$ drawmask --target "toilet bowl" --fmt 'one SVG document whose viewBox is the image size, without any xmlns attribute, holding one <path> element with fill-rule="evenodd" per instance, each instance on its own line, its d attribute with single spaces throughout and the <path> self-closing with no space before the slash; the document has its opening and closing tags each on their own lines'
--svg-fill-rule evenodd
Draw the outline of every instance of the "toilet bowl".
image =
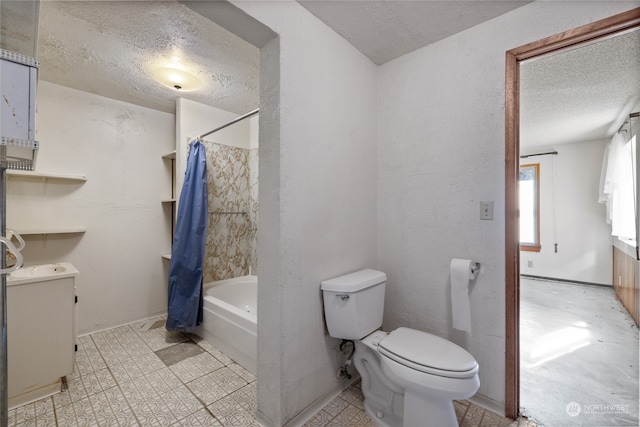
<svg viewBox="0 0 640 427">
<path fill-rule="evenodd" d="M 384 427 L 453 427 L 458 425 L 452 400 L 466 399 L 474 395 L 479 388 L 478 365 L 472 355 L 457 345 L 440 337 L 418 330 L 402 327 L 388 333 L 377 329 L 381 326 L 386 274 L 373 270 L 363 270 L 322 282 L 325 316 L 330 335 L 337 338 L 354 340 L 355 346 L 353 362 L 361 377 L 365 410 L 371 418 Z"/>
<path fill-rule="evenodd" d="M 365 398 L 365 410 L 369 416 L 381 425 L 387 427 L 413 426 L 426 427 L 445 427 L 458 425 L 452 400 L 466 399 L 474 395 L 479 388 L 478 365 L 471 355 L 460 347 L 439 337 L 420 331 L 407 328 L 399 328 L 389 333 L 378 330 L 356 343 L 356 350 L 354 354 L 354 364 L 361 376 L 363 394 Z M 414 353 L 424 346 L 431 346 L 430 353 Z M 390 346 L 394 352 L 389 351 Z"/>
</svg>

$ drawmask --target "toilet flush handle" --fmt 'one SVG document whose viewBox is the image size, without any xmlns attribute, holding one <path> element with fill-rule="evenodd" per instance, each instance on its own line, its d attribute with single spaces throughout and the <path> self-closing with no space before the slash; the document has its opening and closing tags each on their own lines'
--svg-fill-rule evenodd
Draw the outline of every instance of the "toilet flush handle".
<svg viewBox="0 0 640 427">
<path fill-rule="evenodd" d="M 340 298 L 343 301 L 347 300 L 351 297 L 347 294 L 337 294 L 336 296 Z"/>
</svg>

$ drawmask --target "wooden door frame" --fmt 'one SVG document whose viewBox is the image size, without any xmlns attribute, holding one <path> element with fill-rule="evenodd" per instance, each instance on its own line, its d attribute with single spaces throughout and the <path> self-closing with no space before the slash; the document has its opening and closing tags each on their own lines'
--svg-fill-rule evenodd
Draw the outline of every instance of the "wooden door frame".
<svg viewBox="0 0 640 427">
<path fill-rule="evenodd" d="M 520 79 L 519 70 L 520 62 L 601 38 L 607 37 L 640 26 L 640 7 L 589 24 L 506 51 L 505 95 L 505 286 L 506 310 L 505 353 L 505 416 L 514 419 L 518 417 L 520 400 L 519 331 L 520 278 L 518 173 L 519 167 L 519 135 Z"/>
</svg>

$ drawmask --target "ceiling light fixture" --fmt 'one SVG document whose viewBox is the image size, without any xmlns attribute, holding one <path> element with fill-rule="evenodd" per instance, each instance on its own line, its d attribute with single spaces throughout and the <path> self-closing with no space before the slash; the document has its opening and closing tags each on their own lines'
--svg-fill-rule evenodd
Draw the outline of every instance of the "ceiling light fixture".
<svg viewBox="0 0 640 427">
<path fill-rule="evenodd" d="M 202 87 L 202 82 L 194 75 L 184 70 L 175 68 L 165 67 L 161 67 L 153 70 L 152 72 L 153 76 L 158 82 L 167 87 L 179 91 L 193 91 Z"/>
</svg>

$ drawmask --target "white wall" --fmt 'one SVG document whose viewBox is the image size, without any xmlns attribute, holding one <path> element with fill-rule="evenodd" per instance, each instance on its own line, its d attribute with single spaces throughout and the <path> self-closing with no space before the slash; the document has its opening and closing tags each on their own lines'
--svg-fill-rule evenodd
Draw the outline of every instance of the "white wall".
<svg viewBox="0 0 640 427">
<path fill-rule="evenodd" d="M 254 115 L 249 120 L 250 132 L 250 136 L 249 149 L 257 149 L 259 145 L 259 115 Z"/>
<path fill-rule="evenodd" d="M 504 238 L 504 121 L 505 51 L 638 6 L 638 2 L 597 2 L 535 2 L 397 59 L 380 67 L 378 78 L 379 219 L 378 226 L 379 267 L 389 275 L 384 326 L 389 329 L 405 325 L 428 331 L 453 340 L 469 350 L 480 363 L 480 397 L 499 406 L 504 402 L 505 373 Z M 475 259 L 485 266 L 470 291 L 473 332 L 468 336 L 452 330 L 449 289 L 449 263 L 453 257 Z M 488 200 L 495 202 L 494 221 L 479 220 L 479 202 Z"/>
<path fill-rule="evenodd" d="M 88 229 L 85 234 L 36 236 L 26 238 L 28 246 L 23 250 L 26 265 L 70 261 L 81 272 L 77 279 L 79 331 L 85 333 L 166 312 L 166 261 L 161 260 L 161 254 L 169 249 L 170 237 L 166 229 L 166 214 L 159 201 L 170 192 L 170 177 L 161 156 L 170 150 L 174 143 L 174 116 L 41 81 L 38 88 L 37 140 L 41 143 L 36 165 L 36 172 L 86 175 L 87 181 L 83 184 L 55 181 L 9 180 L 7 194 L 7 217 L 9 226 L 18 229 L 78 226 Z"/>
<path fill-rule="evenodd" d="M 185 176 L 188 153 L 188 144 L 191 139 L 215 129 L 236 118 L 240 115 L 183 98 L 178 98 L 176 104 L 176 191 L 176 197 L 179 197 Z M 228 145 L 244 148 L 250 148 L 251 138 L 250 134 L 251 128 L 248 120 L 244 120 L 205 137 L 206 140 Z"/>
<path fill-rule="evenodd" d="M 283 426 L 312 404 L 341 386 L 336 377 L 338 340 L 328 337 L 323 318 L 323 309 L 319 285 L 322 280 L 366 267 L 376 267 L 376 197 L 377 175 L 376 126 L 376 67 L 371 61 L 295 2 L 239 2 L 235 5 L 276 32 L 279 36 L 266 42 L 261 48 L 260 160 L 260 186 L 259 251 L 258 408 L 260 419 L 268 425 Z"/>
<path fill-rule="evenodd" d="M 598 140 L 559 145 L 555 147 L 556 156 L 539 156 L 521 159 L 522 164 L 540 163 L 540 231 L 541 249 L 540 253 L 521 251 L 521 273 L 532 275 L 600 284 L 612 285 L 612 247 L 611 226 L 606 223 L 605 205 L 598 204 L 600 171 L 607 140 Z M 553 202 L 553 170 L 555 166 L 556 196 L 555 219 Z M 554 219 L 557 227 L 557 237 L 554 243 Z M 557 241 L 558 252 L 554 252 L 554 245 Z"/>
</svg>

